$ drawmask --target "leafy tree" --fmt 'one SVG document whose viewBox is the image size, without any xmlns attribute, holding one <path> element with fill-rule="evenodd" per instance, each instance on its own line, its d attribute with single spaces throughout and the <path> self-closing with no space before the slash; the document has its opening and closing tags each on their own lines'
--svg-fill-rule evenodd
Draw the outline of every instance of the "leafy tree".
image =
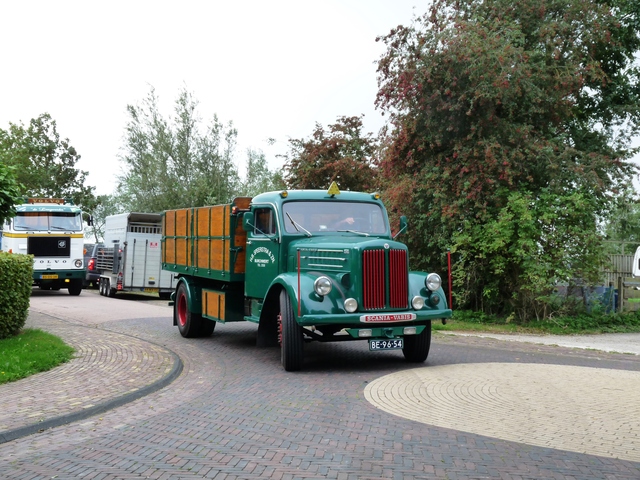
<svg viewBox="0 0 640 480">
<path fill-rule="evenodd" d="M 233 161 L 237 132 L 231 124 L 224 126 L 215 115 L 211 124 L 204 128 L 197 113 L 198 103 L 186 89 L 181 90 L 174 106 L 174 116 L 169 119 L 164 118 L 160 111 L 155 91 L 152 87 L 150 93 L 139 106 L 127 105 L 129 119 L 126 129 L 126 138 L 120 159 L 124 165 L 123 173 L 119 177 L 116 193 L 125 210 L 147 212 L 159 212 L 168 209 L 224 203 L 232 199 L 239 183 L 237 169 Z"/>
<path fill-rule="evenodd" d="M 8 131 L 0 129 L 0 163 L 16 166 L 16 181 L 24 186 L 23 195 L 37 197 L 71 198 L 75 204 L 85 207 L 95 202 L 94 187 L 85 186 L 87 172 L 75 168 L 80 156 L 67 139 L 61 139 L 55 122 L 47 112 L 30 121 L 28 126 L 10 123 Z"/>
<path fill-rule="evenodd" d="M 611 207 L 612 198 L 627 186 L 635 167 L 628 161 L 634 153 L 627 142 L 639 129 L 640 81 L 634 57 L 638 50 L 638 6 L 630 1 L 570 0 L 469 0 L 437 0 L 426 14 L 380 38 L 388 49 L 379 61 L 377 106 L 390 116 L 389 128 L 383 132 L 384 155 L 380 167 L 392 208 L 408 215 L 412 224 L 409 241 L 419 254 L 413 257 L 420 268 L 443 268 L 444 253 L 450 248 L 454 254 L 459 305 L 474 306 L 488 312 L 508 313 L 515 311 L 524 318 L 542 311 L 554 283 L 576 279 L 595 280 L 603 257 L 602 243 L 598 241 L 598 221 Z"/>
<path fill-rule="evenodd" d="M 6 220 L 15 216 L 15 205 L 21 203 L 20 198 L 20 186 L 17 182 L 14 173 L 15 169 L 0 162 L 0 225 Z"/>
<path fill-rule="evenodd" d="M 260 193 L 286 188 L 281 172 L 277 171 L 273 172 L 269 170 L 265 156 L 263 152 L 247 149 L 247 165 L 245 178 L 241 186 L 240 195 L 252 197 Z"/>
<path fill-rule="evenodd" d="M 20 186 L 16 180 L 15 173 L 14 175 L 15 168 L 8 166 L 3 163 L 0 163 L 0 225 L 4 224 L 4 221 L 15 216 L 16 212 L 15 206 L 21 202 L 20 195 Z"/>
<path fill-rule="evenodd" d="M 285 181 L 290 188 L 327 189 L 333 180 L 341 189 L 356 191 L 370 191 L 375 188 L 377 172 L 374 156 L 378 144 L 371 133 L 363 134 L 362 118 L 358 116 L 348 117 L 342 116 L 326 130 L 318 122 L 311 137 L 307 139 L 290 139 L 290 151 L 285 156 Z"/>
<path fill-rule="evenodd" d="M 97 197 L 96 203 L 90 212 L 93 220 L 93 225 L 89 227 L 86 232 L 86 235 L 91 235 L 96 243 L 100 242 L 104 237 L 104 231 L 106 219 L 107 216 L 113 215 L 125 212 L 126 210 L 119 201 L 117 195 L 102 195 Z"/>
<path fill-rule="evenodd" d="M 606 241 L 607 253 L 612 254 L 633 254 L 640 243 L 640 205 L 637 193 L 631 189 L 615 198 L 614 207 L 603 222 L 604 237 Z"/>
</svg>

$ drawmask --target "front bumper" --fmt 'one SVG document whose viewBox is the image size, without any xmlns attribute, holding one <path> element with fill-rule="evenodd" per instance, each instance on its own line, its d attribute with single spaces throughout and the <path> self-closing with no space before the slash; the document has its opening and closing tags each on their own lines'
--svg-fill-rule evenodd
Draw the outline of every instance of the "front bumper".
<svg viewBox="0 0 640 480">
<path fill-rule="evenodd" d="M 34 270 L 33 275 L 33 281 L 37 283 L 56 282 L 64 282 L 65 280 L 78 279 L 84 280 L 86 275 L 86 270 L 79 269 L 77 270 Z"/>
<path fill-rule="evenodd" d="M 386 327 L 418 325 L 428 321 L 451 318 L 452 314 L 452 309 L 444 309 L 440 310 L 429 310 L 390 312 L 366 312 L 326 314 L 308 314 L 297 318 L 298 324 L 302 326 L 309 326 L 330 325 L 341 326 L 344 328 L 365 328 Z"/>
</svg>

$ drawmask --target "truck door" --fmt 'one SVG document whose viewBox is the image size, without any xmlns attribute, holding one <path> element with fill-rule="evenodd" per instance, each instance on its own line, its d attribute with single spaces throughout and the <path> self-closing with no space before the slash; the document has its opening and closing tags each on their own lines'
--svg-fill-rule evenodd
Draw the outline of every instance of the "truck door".
<svg viewBox="0 0 640 480">
<path fill-rule="evenodd" d="M 255 298 L 264 298 L 268 288 L 272 281 L 279 273 L 279 251 L 280 245 L 275 214 L 271 207 L 259 207 L 254 209 L 254 227 L 247 232 L 246 253 L 245 296 Z"/>
</svg>

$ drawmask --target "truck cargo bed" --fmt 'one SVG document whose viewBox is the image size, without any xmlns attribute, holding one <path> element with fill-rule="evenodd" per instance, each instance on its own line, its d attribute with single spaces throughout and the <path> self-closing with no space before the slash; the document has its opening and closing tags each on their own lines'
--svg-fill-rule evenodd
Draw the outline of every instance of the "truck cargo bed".
<svg viewBox="0 0 640 480">
<path fill-rule="evenodd" d="M 192 208 L 179 209 L 166 211 L 163 215 L 162 257 L 162 268 L 177 274 L 186 274 L 209 279 L 230 282 L 244 282 L 246 234 L 242 227 L 241 216 L 237 213 L 248 208 L 252 198 L 238 197 L 230 204 Z"/>
</svg>

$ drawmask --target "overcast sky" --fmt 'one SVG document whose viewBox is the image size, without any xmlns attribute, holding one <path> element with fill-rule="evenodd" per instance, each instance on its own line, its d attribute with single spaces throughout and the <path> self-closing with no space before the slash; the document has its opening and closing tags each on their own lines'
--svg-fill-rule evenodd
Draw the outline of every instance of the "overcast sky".
<svg viewBox="0 0 640 480">
<path fill-rule="evenodd" d="M 200 101 L 200 112 L 207 124 L 215 112 L 224 124 L 232 120 L 238 131 L 237 161 L 244 162 L 247 147 L 264 151 L 272 168 L 281 164 L 274 155 L 286 151 L 288 138 L 310 137 L 316 121 L 327 127 L 339 117 L 365 114 L 365 129 L 376 134 L 384 122 L 374 103 L 377 86 L 375 63 L 385 48 L 374 40 L 399 24 L 409 24 L 414 14 L 426 11 L 428 2 L 417 0 L 353 0 L 191 1 L 169 2 L 136 0 L 102 2 L 50 0 L 3 1 L 0 5 L 0 41 L 3 67 L 0 77 L 0 128 L 7 129 L 10 123 L 26 123 L 47 111 L 57 123 L 60 136 L 68 139 L 82 157 L 77 167 L 88 172 L 88 184 L 96 187 L 96 194 L 112 194 L 120 167 L 117 158 L 127 123 L 126 105 L 140 103 L 153 85 L 167 116 L 183 85 Z M 269 137 L 277 140 L 273 147 L 265 143 Z"/>
<path fill-rule="evenodd" d="M 10 122 L 26 124 L 46 111 L 56 121 L 60 135 L 68 139 L 82 157 L 77 167 L 88 172 L 88 184 L 96 187 L 96 194 L 112 194 L 120 167 L 117 158 L 127 123 L 126 105 L 140 103 L 153 85 L 167 117 L 181 88 L 186 87 L 200 103 L 199 112 L 207 124 L 215 112 L 224 124 L 232 120 L 238 131 L 237 163 L 243 173 L 246 148 L 263 150 L 272 169 L 282 165 L 275 155 L 287 151 L 287 139 L 310 137 L 316 122 L 326 127 L 340 116 L 364 115 L 365 130 L 376 134 L 383 125 L 383 116 L 373 107 L 377 90 L 376 62 L 384 52 L 384 45 L 374 40 L 399 24 L 409 25 L 414 15 L 426 12 L 428 0 L 302 0 L 192 1 L 170 2 L 139 0 L 101 2 L 53 0 L 8 0 L 0 2 L 0 41 L 3 67 L 0 73 L 0 128 L 7 129 Z M 266 144 L 269 137 L 277 140 L 273 147 Z"/>
</svg>

